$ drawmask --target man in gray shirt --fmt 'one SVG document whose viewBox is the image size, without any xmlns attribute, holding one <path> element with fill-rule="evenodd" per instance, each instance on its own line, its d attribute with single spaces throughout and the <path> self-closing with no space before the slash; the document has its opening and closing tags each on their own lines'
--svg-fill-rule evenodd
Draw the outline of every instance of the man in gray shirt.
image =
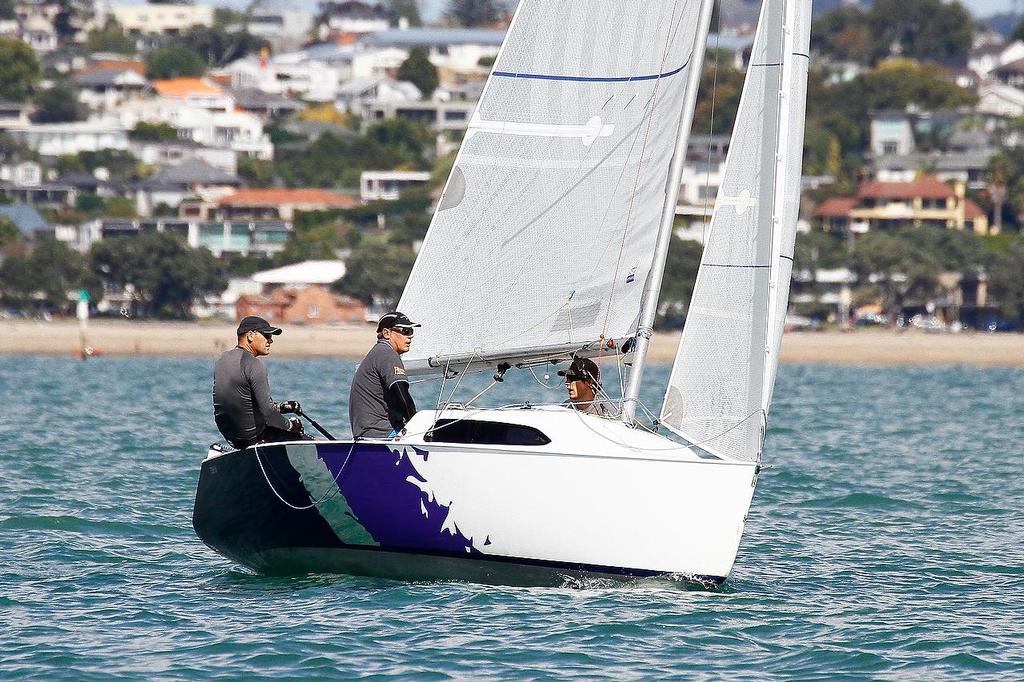
<svg viewBox="0 0 1024 682">
<path fill-rule="evenodd" d="M 277 405 L 271 397 L 266 367 L 259 357 L 269 355 L 274 336 L 283 333 L 280 328 L 274 327 L 262 318 L 250 316 L 243 319 L 237 329 L 237 346 L 221 355 L 214 367 L 213 401 L 215 421 L 222 435 L 235 447 L 244 448 L 259 442 L 298 440 L 303 438 L 301 423 L 297 418 L 286 419 L 281 413 L 298 413 L 301 409 L 297 402 L 291 401 Z"/>
<path fill-rule="evenodd" d="M 354 438 L 388 438 L 398 435 L 417 410 L 409 392 L 409 382 L 400 355 L 409 351 L 415 327 L 420 327 L 399 311 L 383 315 L 378 324 L 377 331 L 378 341 L 357 367 L 350 391 L 349 402 L 350 419 Z"/>
</svg>

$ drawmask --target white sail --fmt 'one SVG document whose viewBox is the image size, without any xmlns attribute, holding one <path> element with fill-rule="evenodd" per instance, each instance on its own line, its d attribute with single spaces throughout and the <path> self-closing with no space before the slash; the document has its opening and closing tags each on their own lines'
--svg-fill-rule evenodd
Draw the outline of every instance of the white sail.
<svg viewBox="0 0 1024 682">
<path fill-rule="evenodd" d="M 662 409 L 661 422 L 703 448 L 733 459 L 752 460 L 760 456 L 764 425 L 770 401 L 787 304 L 799 197 L 809 35 L 810 0 L 764 0 L 727 160 L 680 346 Z"/>
<path fill-rule="evenodd" d="M 681 111 L 694 103 L 681 101 L 690 67 L 702 63 L 693 49 L 701 2 L 693 0 L 644 3 L 583 0 L 569 3 L 525 0 L 519 6 L 469 128 L 398 308 L 423 323 L 405 363 L 415 370 L 431 358 L 533 354 L 629 337 L 635 332 L 643 287 L 650 268 Z"/>
</svg>

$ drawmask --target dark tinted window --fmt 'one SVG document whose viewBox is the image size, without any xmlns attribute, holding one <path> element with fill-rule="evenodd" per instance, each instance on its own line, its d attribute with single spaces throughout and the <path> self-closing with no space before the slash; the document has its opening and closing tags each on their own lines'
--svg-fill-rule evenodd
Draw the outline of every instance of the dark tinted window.
<svg viewBox="0 0 1024 682">
<path fill-rule="evenodd" d="M 453 443 L 500 445 L 535 446 L 545 445 L 552 441 L 538 429 L 522 425 L 485 421 L 444 419 L 437 422 L 433 430 L 424 437 L 426 441 Z"/>
</svg>

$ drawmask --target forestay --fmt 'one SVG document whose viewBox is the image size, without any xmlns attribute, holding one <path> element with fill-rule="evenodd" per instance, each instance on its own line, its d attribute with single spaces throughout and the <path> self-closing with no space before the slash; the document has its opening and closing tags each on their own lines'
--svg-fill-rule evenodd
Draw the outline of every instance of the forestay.
<svg viewBox="0 0 1024 682">
<path fill-rule="evenodd" d="M 680 346 L 662 409 L 661 422 L 705 449 L 730 458 L 749 460 L 759 458 L 787 307 L 799 198 L 808 56 L 810 0 L 764 0 L 761 15 L 724 172 Z"/>
<path fill-rule="evenodd" d="M 679 119 L 685 85 L 692 54 L 700 2 L 692 0 L 646 3 L 591 0 L 556 2 L 525 0 L 519 6 L 470 125 L 398 308 L 422 324 L 405 364 L 420 369 L 429 358 L 533 354 L 625 338 L 635 333 L 643 286 L 649 272 Z"/>
</svg>

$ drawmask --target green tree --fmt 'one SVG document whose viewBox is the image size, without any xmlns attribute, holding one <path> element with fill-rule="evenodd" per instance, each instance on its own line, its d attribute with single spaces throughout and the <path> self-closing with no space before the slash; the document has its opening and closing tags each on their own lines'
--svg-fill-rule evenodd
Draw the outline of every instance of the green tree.
<svg viewBox="0 0 1024 682">
<path fill-rule="evenodd" d="M 388 9 L 394 24 L 397 24 L 399 19 L 405 19 L 409 26 L 416 27 L 422 26 L 422 20 L 416 0 L 389 0 L 388 5 Z"/>
<path fill-rule="evenodd" d="M 989 289 L 992 296 L 998 303 L 1001 315 L 1008 320 L 1024 324 L 1024 240 L 1017 239 L 1006 253 L 1000 254 L 994 258 L 989 270 Z"/>
<path fill-rule="evenodd" d="M 21 241 L 21 234 L 19 229 L 12 221 L 5 217 L 0 216 L 0 253 L 7 247 Z"/>
<path fill-rule="evenodd" d="M 27 256 L 19 254 L 8 256 L 0 267 L 0 296 L 9 303 L 17 305 L 35 305 L 41 300 L 53 308 L 63 310 L 69 307 L 68 292 L 77 288 L 83 280 L 84 271 L 82 259 L 80 255 L 52 237 L 44 237 L 36 242 Z"/>
<path fill-rule="evenodd" d="M 202 55 L 189 48 L 177 45 L 158 48 L 145 57 L 146 73 L 147 77 L 153 79 L 162 79 L 179 77 L 200 76 L 204 74 L 206 69 L 206 63 Z"/>
<path fill-rule="evenodd" d="M 869 25 L 875 45 L 874 56 L 879 59 L 889 56 L 900 56 L 954 66 L 966 65 L 967 56 L 972 46 L 973 32 L 973 21 L 969 12 L 958 2 L 945 2 L 941 0 L 875 0 L 869 13 Z"/>
<path fill-rule="evenodd" d="M 37 123 L 53 123 L 77 121 L 84 119 L 84 107 L 78 102 L 77 91 L 68 82 L 59 82 L 49 89 L 41 91 L 35 98 L 36 110 L 32 116 L 32 120 Z"/>
<path fill-rule="evenodd" d="M 392 243 L 382 236 L 366 237 L 355 247 L 346 263 L 346 273 L 343 279 L 334 286 L 339 292 L 362 300 L 367 303 L 377 301 L 388 307 L 394 306 L 400 297 L 415 259 L 415 254 L 410 246 Z"/>
<path fill-rule="evenodd" d="M 95 243 L 90 253 L 90 265 L 92 272 L 111 286 L 122 288 L 131 285 L 136 293 L 141 314 L 166 318 L 187 319 L 190 315 L 192 306 L 201 296 L 219 293 L 226 287 L 227 281 L 223 265 L 206 249 L 192 249 L 177 236 L 167 233 L 146 233 L 133 238 L 109 239 Z"/>
<path fill-rule="evenodd" d="M 910 242 L 895 235 L 877 231 L 872 231 L 858 239 L 850 255 L 850 267 L 857 277 L 858 291 L 861 297 L 879 298 L 882 302 L 882 307 L 892 322 L 904 307 L 912 303 L 923 303 L 934 298 L 942 265 L 929 253 L 920 251 Z"/>
<path fill-rule="evenodd" d="M 135 43 L 131 38 L 125 35 L 121 26 L 111 19 L 102 29 L 95 29 L 89 32 L 86 41 L 86 50 L 91 53 L 110 53 L 128 55 L 134 55 L 137 51 Z"/>
<path fill-rule="evenodd" d="M 338 220 L 327 220 L 327 221 L 304 225 L 297 221 L 294 230 L 289 236 L 284 249 L 275 260 L 280 265 L 301 262 L 308 260 L 328 260 L 337 258 L 337 251 L 350 246 L 351 228 L 346 222 Z"/>
<path fill-rule="evenodd" d="M 994 221 L 994 228 L 997 233 L 1002 232 L 1003 210 L 1008 194 L 1008 186 L 1015 169 L 1011 161 L 1005 154 L 997 153 L 991 157 L 985 171 L 985 178 L 988 185 L 989 195 L 993 205 Z"/>
<path fill-rule="evenodd" d="M 41 76 L 40 64 L 33 50 L 24 42 L 15 38 L 0 38 L 0 98 L 19 102 L 24 101 L 29 97 Z"/>
<path fill-rule="evenodd" d="M 697 242 L 673 236 L 670 245 L 665 267 L 665 273 L 660 298 L 658 326 L 665 326 L 670 319 L 677 319 L 688 311 L 703 250 L 701 245 Z"/>
<path fill-rule="evenodd" d="M 173 141 L 178 139 L 177 129 L 164 122 L 156 123 L 148 123 L 140 120 L 128 134 L 130 139 L 140 141 Z"/>
<path fill-rule="evenodd" d="M 220 67 L 251 54 L 257 53 L 269 44 L 263 39 L 257 37 L 244 30 L 232 32 L 218 26 L 207 27 L 197 26 L 189 30 L 175 39 L 174 46 L 187 49 L 201 56 L 208 67 Z"/>
<path fill-rule="evenodd" d="M 503 3 L 492 0 L 449 0 L 445 13 L 449 21 L 464 27 L 475 27 L 493 23 L 501 19 L 504 9 Z"/>
<path fill-rule="evenodd" d="M 5 20 L 9 20 L 16 19 L 15 6 L 14 0 L 0 0 L 0 19 Z"/>
<path fill-rule="evenodd" d="M 429 99 L 439 83 L 438 69 L 429 61 L 427 50 L 422 47 L 416 47 L 411 50 L 407 59 L 403 61 L 398 70 L 398 79 L 410 82 L 420 90 L 423 99 Z"/>
<path fill-rule="evenodd" d="M 870 63 L 874 53 L 874 41 L 871 31 L 868 13 L 860 7 L 847 5 L 839 7 L 822 15 L 813 22 L 811 30 L 811 47 L 813 51 L 824 54 L 841 61 L 851 61 L 863 64 Z"/>
<path fill-rule="evenodd" d="M 702 73 L 694 115 L 693 130 L 702 134 L 728 134 L 732 129 L 738 107 L 745 75 L 732 66 L 731 58 L 724 52 L 717 53 L 709 50 Z"/>
</svg>

